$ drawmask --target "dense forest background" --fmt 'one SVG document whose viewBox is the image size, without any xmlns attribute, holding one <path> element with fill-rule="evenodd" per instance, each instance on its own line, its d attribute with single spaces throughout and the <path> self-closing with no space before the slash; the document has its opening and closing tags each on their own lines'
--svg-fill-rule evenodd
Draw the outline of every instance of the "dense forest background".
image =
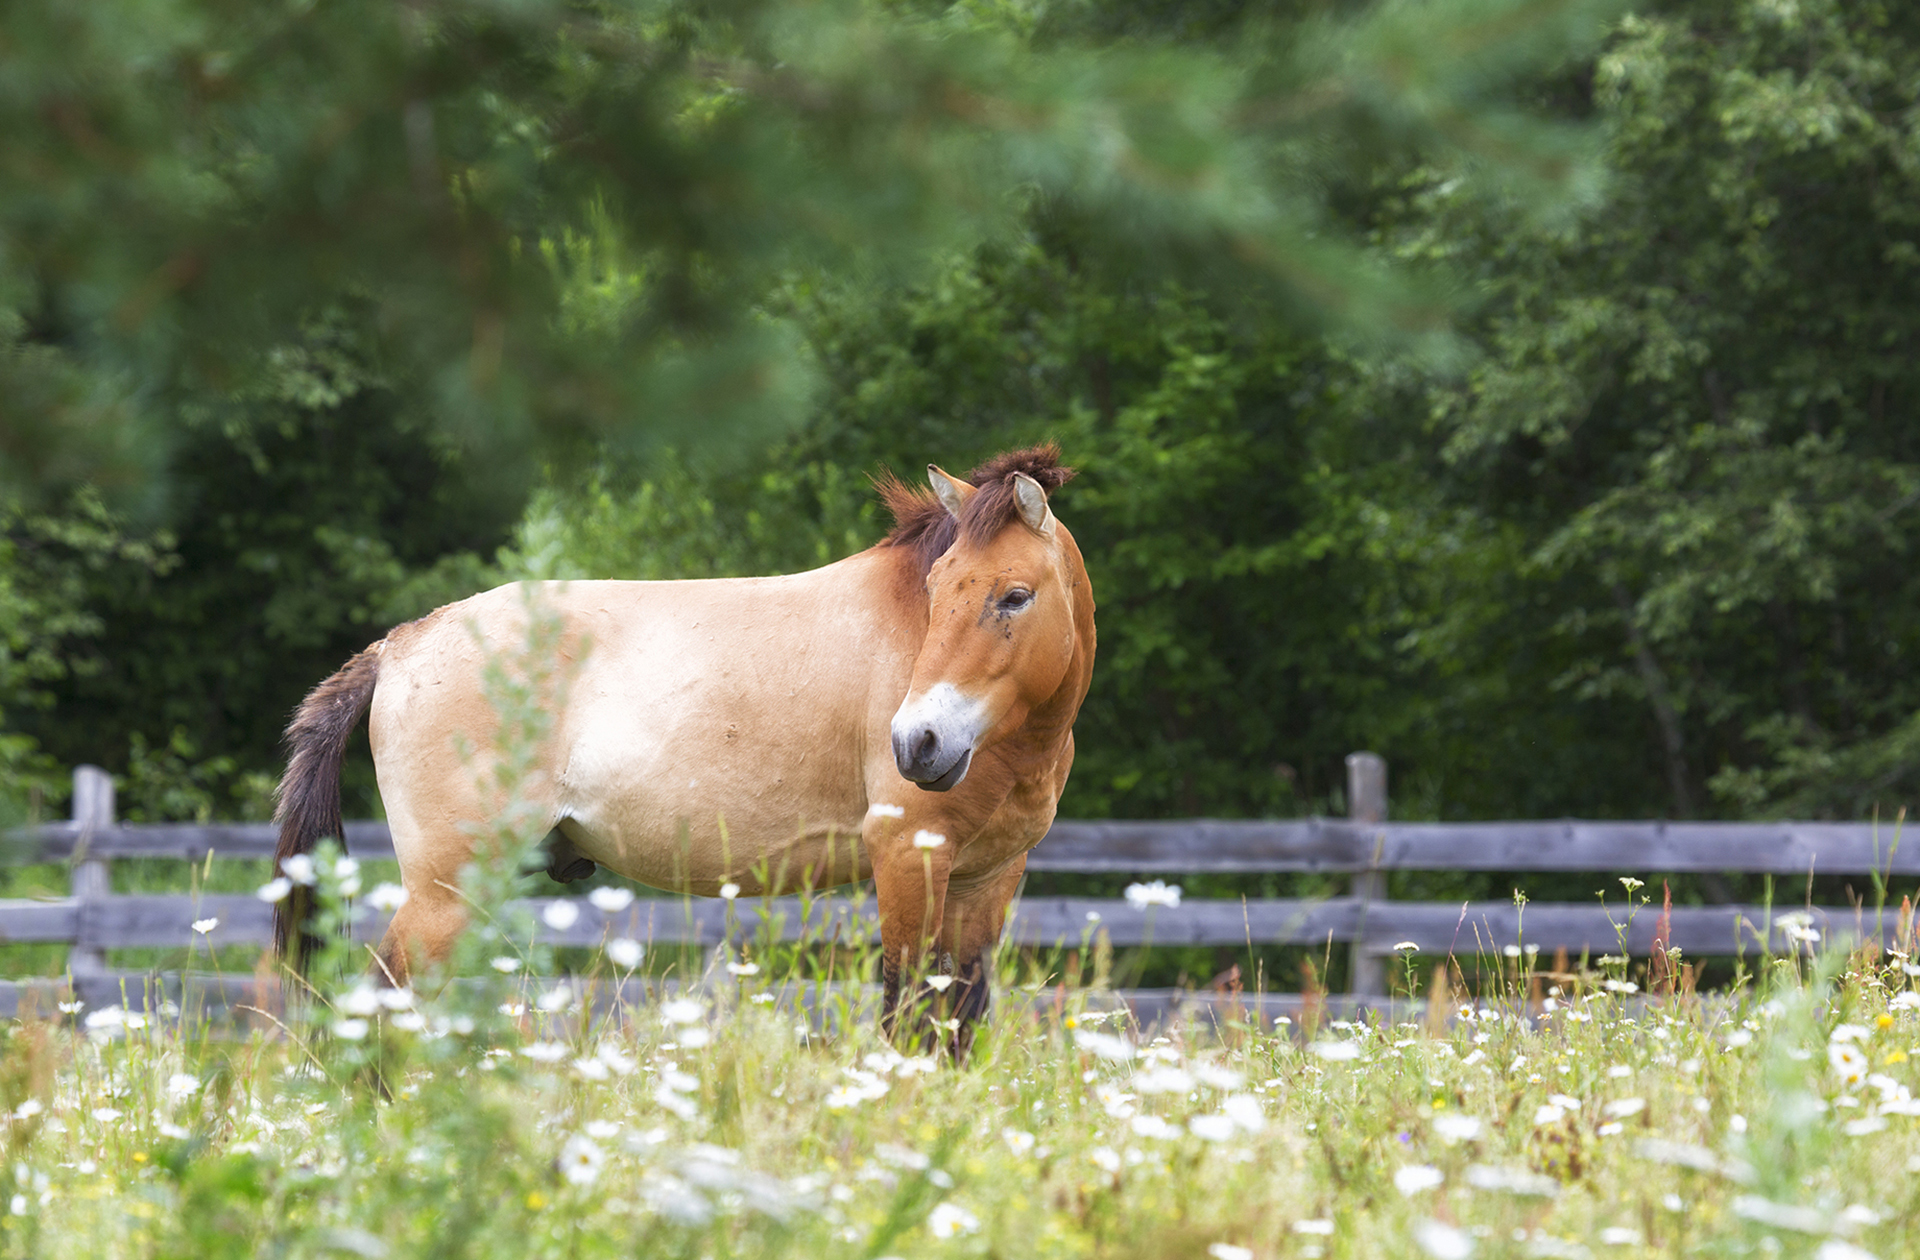
<svg viewBox="0 0 1920 1260">
<path fill-rule="evenodd" d="M 1907 5 L 1774 0 L 1617 6 L 1081 3 L 822 7 L 803 36 L 772 6 L 661 6 L 636 16 L 450 19 L 427 35 L 344 4 L 288 53 L 288 29 L 114 31 L 52 8 L 14 33 L 68 76 L 0 83 L 0 386 L 0 775 L 12 813 L 59 814 L 73 763 L 113 769 L 128 818 L 261 817 L 268 810 L 281 726 L 303 692 L 395 622 L 521 576 L 681 577 L 788 571 L 848 555 L 885 531 L 867 476 L 937 462 L 957 471 L 1011 444 L 1054 438 L 1082 472 L 1054 504 L 1082 542 L 1100 606 L 1100 657 L 1063 813 L 1080 817 L 1279 816 L 1340 810 L 1343 755 L 1367 747 L 1389 759 L 1398 817 L 1891 817 L 1920 785 L 1920 12 Z M 373 123 L 341 122 L 320 165 L 311 141 L 356 93 Z M 163 128 L 224 111 L 199 152 Z M 350 777 L 349 816 L 378 809 L 364 763 Z M 953 107 L 960 81 L 994 84 L 1004 101 Z M 98 152 L 147 155 L 103 182 Z"/>
</svg>

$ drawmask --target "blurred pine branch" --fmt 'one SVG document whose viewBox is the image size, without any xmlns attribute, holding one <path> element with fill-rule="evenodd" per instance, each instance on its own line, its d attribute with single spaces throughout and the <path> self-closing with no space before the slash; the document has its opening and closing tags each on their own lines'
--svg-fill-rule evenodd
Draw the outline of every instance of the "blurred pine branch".
<svg viewBox="0 0 1920 1260">
<path fill-rule="evenodd" d="M 1516 79 L 1594 46 L 1610 6 L 1590 0 L 1475 0 L 1387 4 L 1354 12 L 1224 10 L 1200 24 L 1137 6 L 960 6 L 938 10 L 869 3 L 470 3 L 271 5 L 234 0 L 40 1 L 9 6 L 0 89 L 0 494 L 38 498 L 87 482 L 130 504 L 154 502 L 183 423 L 258 389 L 325 314 L 350 308 L 369 360 L 446 441 L 501 459 L 552 458 L 596 443 L 689 445 L 772 433 L 804 412 L 817 375 L 800 339 L 766 300 L 797 273 L 912 279 L 932 261 L 1020 229 L 1036 199 L 1070 210 L 1151 266 L 1329 318 L 1364 337 L 1435 337 L 1445 329 L 1450 286 L 1372 262 L 1327 216 L 1327 185 L 1391 153 L 1440 154 L 1543 210 L 1592 193 L 1598 170 L 1587 132 L 1537 116 L 1513 92 Z"/>
</svg>

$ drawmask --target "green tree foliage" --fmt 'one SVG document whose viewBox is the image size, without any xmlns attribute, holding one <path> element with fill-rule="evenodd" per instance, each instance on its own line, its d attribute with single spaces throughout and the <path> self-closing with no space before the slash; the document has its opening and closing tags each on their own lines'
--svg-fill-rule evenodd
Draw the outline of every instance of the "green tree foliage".
<svg viewBox="0 0 1920 1260">
<path fill-rule="evenodd" d="M 8 728 L 63 764 L 91 761 L 127 771 L 122 804 L 130 817 L 187 817 L 262 812 L 285 718 L 308 688 L 388 627 L 487 584 L 491 576 L 478 557 L 503 541 L 521 503 L 514 479 L 489 476 L 405 410 L 338 327 L 316 325 L 297 347 L 282 350 L 258 391 L 185 424 L 171 467 L 172 527 L 147 542 L 129 542 L 125 524 L 89 494 L 65 512 L 17 513 L 10 529 L 16 568 L 39 565 L 16 579 L 48 602 L 49 612 L 20 625 L 30 644 L 18 672 L 39 685 L 7 720 Z M 374 806 L 365 772 L 354 785 L 362 812 Z"/>
<path fill-rule="evenodd" d="M 1593 210 L 1542 231 L 1438 179 L 1420 178 L 1390 236 L 1403 254 L 1449 258 L 1475 269 L 1489 296 L 1472 334 L 1486 353 L 1460 386 L 1422 387 L 1454 495 L 1519 533 L 1529 587 L 1549 594 L 1550 614 L 1523 638 L 1556 640 L 1574 659 L 1552 686 L 1573 705 L 1628 698 L 1643 715 L 1621 738 L 1644 737 L 1662 789 L 1647 804 L 1682 815 L 1748 811 L 1855 816 L 1912 799 L 1920 741 L 1913 548 L 1920 539 L 1920 452 L 1911 418 L 1920 394 L 1916 168 L 1910 107 L 1920 83 L 1920 19 L 1905 5 L 1755 4 L 1679 7 L 1626 20 L 1592 70 L 1592 105 L 1607 137 L 1612 192 Z"/>
<path fill-rule="evenodd" d="M 150 542 L 129 539 L 96 495 L 81 490 L 61 513 L 10 509 L 0 516 L 0 789 L 0 823 L 13 821 L 19 812 L 39 813 L 42 801 L 65 794 L 54 759 L 25 731 L 55 707 L 65 685 L 70 687 L 97 667 L 97 660 L 80 647 L 98 639 L 105 619 L 88 599 L 102 572 L 153 574 L 165 572 L 174 563 L 166 536 Z"/>
</svg>

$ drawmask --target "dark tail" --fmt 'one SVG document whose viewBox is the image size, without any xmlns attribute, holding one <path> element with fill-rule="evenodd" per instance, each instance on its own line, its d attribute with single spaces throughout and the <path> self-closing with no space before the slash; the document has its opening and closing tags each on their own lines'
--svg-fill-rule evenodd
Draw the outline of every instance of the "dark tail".
<svg viewBox="0 0 1920 1260">
<path fill-rule="evenodd" d="M 275 819 L 280 828 L 273 875 L 280 876 L 285 859 L 310 853 L 321 838 L 342 838 L 340 779 L 346 745 L 352 730 L 366 713 L 375 687 L 384 641 L 353 656 L 340 670 L 316 687 L 300 705 L 284 736 L 289 753 L 288 767 L 276 791 Z M 303 967 L 316 942 L 304 929 L 312 910 L 311 890 L 296 883 L 287 897 L 276 903 L 274 921 L 276 945 L 282 959 L 290 959 L 297 970 Z"/>
</svg>

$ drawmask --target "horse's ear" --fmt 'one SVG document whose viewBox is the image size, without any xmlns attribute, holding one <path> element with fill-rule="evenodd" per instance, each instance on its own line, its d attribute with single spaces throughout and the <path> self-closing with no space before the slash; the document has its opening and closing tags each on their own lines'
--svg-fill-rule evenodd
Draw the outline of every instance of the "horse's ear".
<svg viewBox="0 0 1920 1260">
<path fill-rule="evenodd" d="M 1031 528 L 1042 535 L 1052 534 L 1054 519 L 1049 508 L 1045 491 L 1036 480 L 1024 473 L 1014 473 L 1013 486 L 1017 508 L 1023 521 Z"/>
<path fill-rule="evenodd" d="M 928 464 L 929 483 L 940 503 L 954 519 L 959 520 L 966 503 L 976 491 L 975 487 L 948 474 L 936 465 Z"/>
</svg>

